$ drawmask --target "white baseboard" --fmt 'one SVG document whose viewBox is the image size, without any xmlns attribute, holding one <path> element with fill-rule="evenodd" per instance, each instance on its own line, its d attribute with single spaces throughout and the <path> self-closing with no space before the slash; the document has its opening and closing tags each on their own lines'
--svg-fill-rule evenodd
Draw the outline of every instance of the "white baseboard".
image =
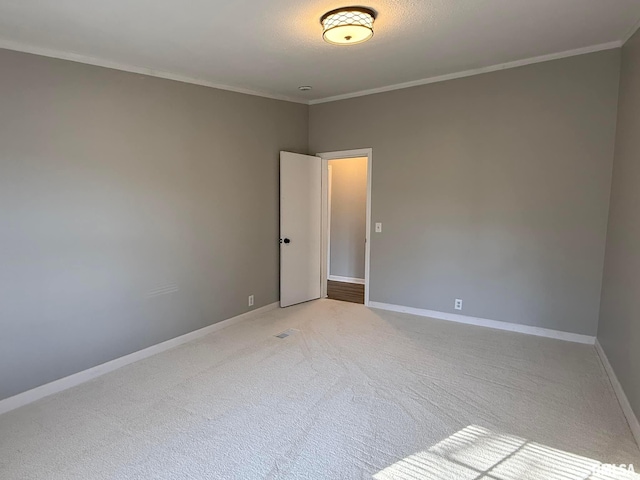
<svg viewBox="0 0 640 480">
<path fill-rule="evenodd" d="M 595 342 L 595 337 L 591 336 L 560 331 L 538 327 L 524 325 L 473 317 L 458 314 L 454 314 L 429 310 L 370 301 L 368 307 L 391 311 L 411 314 L 425 317 L 484 327 L 521 333 L 579 343 L 593 345 Z"/>
<path fill-rule="evenodd" d="M 149 347 L 115 359 L 102 364 L 40 386 L 0 401 L 0 415 L 48 396 L 68 389 L 135 362 L 149 357 L 235 324 L 279 307 L 279 301 L 271 304 L 258 308 L 214 324 Z"/>
<path fill-rule="evenodd" d="M 635 439 L 637 444 L 640 446 L 640 423 L 634 412 L 624 391 L 600 343 L 596 339 L 595 346 L 596 350 L 601 360 L 605 370 L 609 378 L 615 393 Z"/>
<path fill-rule="evenodd" d="M 365 279 L 352 277 L 346 277 L 333 275 L 329 275 L 328 280 L 347 283 L 351 283 L 364 285 L 365 283 Z"/>
</svg>

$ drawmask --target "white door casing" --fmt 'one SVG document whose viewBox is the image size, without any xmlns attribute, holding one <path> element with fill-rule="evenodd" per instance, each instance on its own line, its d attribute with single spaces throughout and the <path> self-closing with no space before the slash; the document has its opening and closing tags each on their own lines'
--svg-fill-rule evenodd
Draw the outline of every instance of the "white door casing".
<svg viewBox="0 0 640 480">
<path fill-rule="evenodd" d="M 363 148 L 352 150 L 326 152 L 317 154 L 322 160 L 323 167 L 322 168 L 323 175 L 322 186 L 322 243 L 321 296 L 325 297 L 327 294 L 327 282 L 329 275 L 329 270 L 328 266 L 329 258 L 329 248 L 330 248 L 328 235 L 330 230 L 329 223 L 328 174 L 328 160 L 362 157 L 368 157 L 367 176 L 366 228 L 365 237 L 365 295 L 364 302 L 365 306 L 369 306 L 370 286 L 371 233 L 372 165 L 372 159 L 373 153 L 371 148 Z"/>
</svg>

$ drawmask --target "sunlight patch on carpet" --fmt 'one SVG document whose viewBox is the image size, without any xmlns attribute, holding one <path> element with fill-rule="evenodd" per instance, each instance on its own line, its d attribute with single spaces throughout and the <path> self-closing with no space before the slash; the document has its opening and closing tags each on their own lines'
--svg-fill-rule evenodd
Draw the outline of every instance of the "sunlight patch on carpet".
<svg viewBox="0 0 640 480">
<path fill-rule="evenodd" d="M 375 480 L 473 480 L 478 479 L 511 480 L 640 480 L 640 475 L 634 472 L 634 465 L 611 465 L 563 451 L 510 435 L 495 433 L 483 427 L 471 425 L 456 433 L 425 451 L 411 455 L 397 462 L 374 475 Z"/>
</svg>

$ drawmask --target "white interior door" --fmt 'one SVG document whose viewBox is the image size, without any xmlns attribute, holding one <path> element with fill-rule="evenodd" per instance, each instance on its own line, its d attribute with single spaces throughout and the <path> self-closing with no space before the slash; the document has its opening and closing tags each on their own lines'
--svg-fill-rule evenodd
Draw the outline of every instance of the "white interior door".
<svg viewBox="0 0 640 480">
<path fill-rule="evenodd" d="M 280 276 L 280 306 L 284 307 L 319 298 L 321 291 L 321 269 L 322 173 L 322 160 L 318 157 L 286 152 L 280 152 L 280 259 L 281 263 Z"/>
</svg>

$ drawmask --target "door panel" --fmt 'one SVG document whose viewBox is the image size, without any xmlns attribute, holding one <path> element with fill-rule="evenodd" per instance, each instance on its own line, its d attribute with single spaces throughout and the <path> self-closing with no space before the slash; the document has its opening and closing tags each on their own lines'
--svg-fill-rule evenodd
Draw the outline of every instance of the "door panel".
<svg viewBox="0 0 640 480">
<path fill-rule="evenodd" d="M 280 306 L 284 307 L 319 298 L 321 289 L 321 198 L 322 194 L 321 183 L 321 158 L 287 152 L 280 152 L 280 259 L 281 263 L 280 280 Z"/>
</svg>

